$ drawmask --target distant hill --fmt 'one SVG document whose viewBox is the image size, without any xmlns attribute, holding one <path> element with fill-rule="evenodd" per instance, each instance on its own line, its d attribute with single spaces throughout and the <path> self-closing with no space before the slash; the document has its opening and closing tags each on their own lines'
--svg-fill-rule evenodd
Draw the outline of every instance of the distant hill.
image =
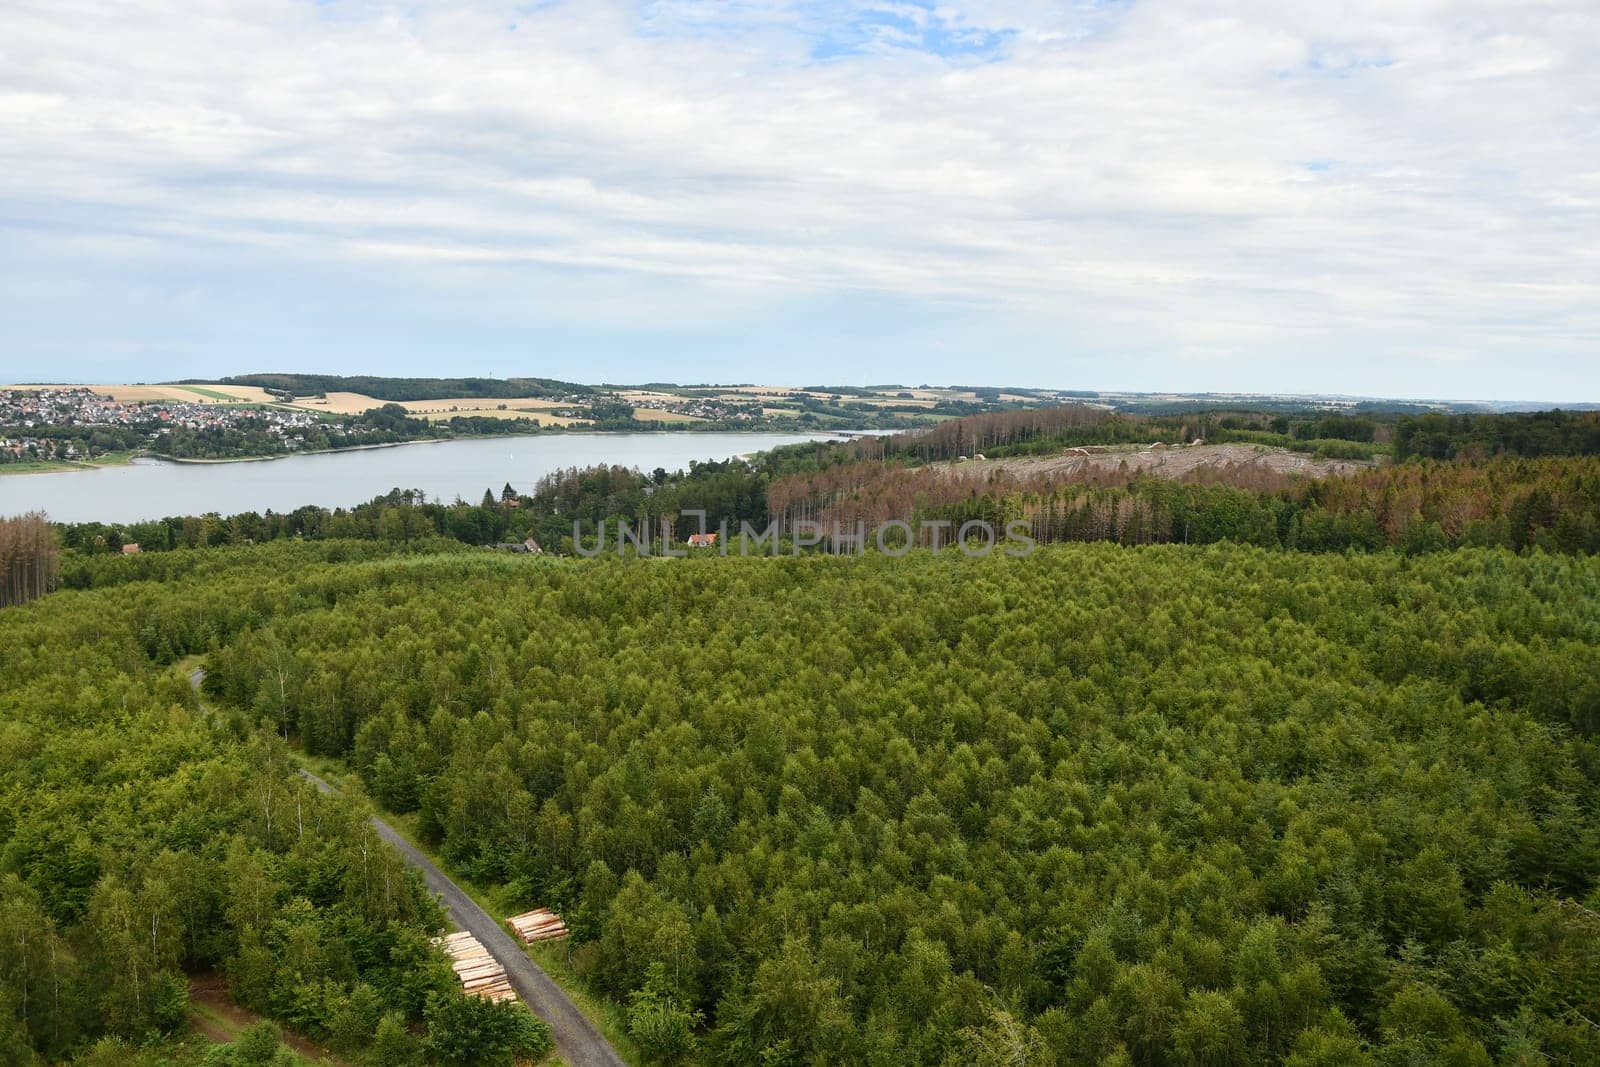
<svg viewBox="0 0 1600 1067">
<path fill-rule="evenodd" d="M 470 397 L 497 399 L 591 395 L 596 391 L 590 386 L 542 378 L 404 378 L 286 373 L 260 373 L 221 378 L 223 384 L 252 386 L 302 396 L 333 392 L 350 392 L 394 402 L 437 400 Z M 198 378 L 177 384 L 203 384 Z"/>
</svg>

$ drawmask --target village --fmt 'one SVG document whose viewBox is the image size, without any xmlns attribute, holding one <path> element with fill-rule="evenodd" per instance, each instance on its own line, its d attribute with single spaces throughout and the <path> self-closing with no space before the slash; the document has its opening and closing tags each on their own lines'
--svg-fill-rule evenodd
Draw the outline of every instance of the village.
<svg viewBox="0 0 1600 1067">
<path fill-rule="evenodd" d="M 689 418 L 717 422 L 748 422 L 762 419 L 764 412 L 760 403 L 738 403 L 724 398 L 687 396 L 639 391 L 622 394 L 622 400 L 637 409 L 646 409 Z"/>
<path fill-rule="evenodd" d="M 305 432 L 317 426 L 322 417 L 308 412 L 241 404 L 222 404 L 172 400 L 123 402 L 82 387 L 47 387 L 30 389 L 0 388 L 0 462 L 31 460 L 79 460 L 108 451 L 129 449 L 156 441 L 162 434 L 178 428 L 195 431 L 249 429 L 280 437 L 289 451 L 303 445 Z M 99 434 L 100 443 L 95 445 L 96 431 L 115 431 L 112 435 Z"/>
</svg>

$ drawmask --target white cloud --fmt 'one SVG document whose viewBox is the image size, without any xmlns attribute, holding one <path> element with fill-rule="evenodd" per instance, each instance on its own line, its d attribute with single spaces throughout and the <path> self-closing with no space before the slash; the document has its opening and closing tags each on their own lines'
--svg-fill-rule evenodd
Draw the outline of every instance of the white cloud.
<svg viewBox="0 0 1600 1067">
<path fill-rule="evenodd" d="M 1357 1 L 1316 5 L 1160 3 L 1073 6 L 1024 0 L 921 5 L 898 3 L 451 3 L 427 6 L 154 0 L 124 3 L 12 1 L 0 9 L 0 243 L 43 232 L 128 264 L 181 262 L 196 244 L 273 254 L 430 281 L 460 270 L 487 271 L 509 314 L 573 319 L 573 308 L 528 296 L 519 271 L 605 271 L 623 279 L 604 288 L 664 316 L 661 326 L 741 321 L 773 303 L 857 292 L 957 305 L 997 323 L 1075 339 L 1076 346 L 1274 361 L 1325 360 L 1356 348 L 1430 375 L 1441 351 L 1488 389 L 1509 360 L 1536 354 L 1600 392 L 1600 184 L 1599 9 L 1589 0 L 1541 3 Z M 1047 366 L 1011 377 L 1048 380 Z"/>
</svg>

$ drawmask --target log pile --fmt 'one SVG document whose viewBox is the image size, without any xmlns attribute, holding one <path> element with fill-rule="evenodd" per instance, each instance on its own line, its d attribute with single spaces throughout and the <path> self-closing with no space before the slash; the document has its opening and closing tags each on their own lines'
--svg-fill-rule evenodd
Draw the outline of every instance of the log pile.
<svg viewBox="0 0 1600 1067">
<path fill-rule="evenodd" d="M 502 965 L 492 957 L 484 946 L 468 932 L 462 931 L 435 940 L 452 959 L 454 970 L 466 993 L 498 1002 L 518 999 L 512 988 Z"/>
<path fill-rule="evenodd" d="M 509 918 L 507 922 L 518 936 L 527 943 L 564 938 L 568 936 L 568 930 L 560 916 L 548 909 L 542 908 Z"/>
</svg>

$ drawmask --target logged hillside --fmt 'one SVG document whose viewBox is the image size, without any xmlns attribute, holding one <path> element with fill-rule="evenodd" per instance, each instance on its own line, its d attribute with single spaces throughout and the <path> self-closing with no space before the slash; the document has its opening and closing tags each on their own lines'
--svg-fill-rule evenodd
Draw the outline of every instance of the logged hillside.
<svg viewBox="0 0 1600 1067">
<path fill-rule="evenodd" d="M 1600 1059 L 1592 1006 L 1600 999 L 1600 751 L 1600 561 L 1476 550 L 1420 556 L 1301 556 L 1241 548 L 1099 546 L 1046 547 L 1027 560 L 935 556 L 564 563 L 482 555 L 307 566 L 248 578 L 259 618 L 233 634 L 201 609 L 173 607 L 151 617 L 153 651 L 208 646 L 218 698 L 276 723 L 310 751 L 350 760 L 384 805 L 409 812 L 457 870 L 568 917 L 578 973 L 618 1003 L 653 1061 L 720 1063 L 1592 1063 Z M 245 586 L 222 571 L 205 578 L 223 605 Z"/>
<path fill-rule="evenodd" d="M 1393 421 L 1307 410 L 1292 415 L 1265 410 L 1218 411 L 1206 409 L 1176 414 L 1133 414 L 1082 403 L 978 414 L 945 421 L 933 428 L 825 447 L 826 462 L 872 459 L 926 463 L 985 454 L 991 457 L 1049 455 L 1071 447 L 1128 445 L 1159 442 L 1175 446 L 1201 439 L 1214 443 L 1237 442 L 1288 448 L 1332 459 L 1369 459 L 1386 451 Z"/>
</svg>

